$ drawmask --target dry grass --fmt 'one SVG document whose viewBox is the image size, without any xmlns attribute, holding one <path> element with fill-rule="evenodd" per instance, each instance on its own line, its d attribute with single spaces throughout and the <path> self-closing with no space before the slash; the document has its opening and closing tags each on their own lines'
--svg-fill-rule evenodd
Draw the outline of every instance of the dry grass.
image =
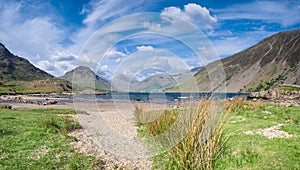
<svg viewBox="0 0 300 170">
<path fill-rule="evenodd" d="M 154 157 L 154 168 L 161 169 L 213 169 L 213 161 L 218 158 L 223 149 L 228 137 L 224 132 L 224 126 L 226 122 L 228 113 L 231 112 L 237 112 L 243 108 L 245 103 L 244 99 L 237 98 L 227 102 L 223 101 L 201 100 L 197 103 L 193 102 L 188 102 L 184 108 L 171 110 L 144 112 L 140 109 L 136 108 L 135 115 L 141 130 L 142 136 L 154 139 L 150 142 L 155 144 L 156 147 L 159 142 L 160 147 L 169 148 L 166 152 Z M 151 116 L 155 116 L 156 120 L 146 121 L 152 119 Z"/>
</svg>

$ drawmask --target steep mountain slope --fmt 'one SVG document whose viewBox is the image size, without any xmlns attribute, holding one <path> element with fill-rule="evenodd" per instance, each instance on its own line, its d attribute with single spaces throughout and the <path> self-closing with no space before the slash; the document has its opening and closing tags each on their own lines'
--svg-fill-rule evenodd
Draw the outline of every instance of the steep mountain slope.
<svg viewBox="0 0 300 170">
<path fill-rule="evenodd" d="M 76 68 L 75 69 L 68 72 L 60 78 L 68 81 L 72 83 L 80 88 L 84 89 L 101 90 L 110 90 L 110 85 L 108 81 L 96 75 L 90 68 L 84 66 L 80 66 Z"/>
<path fill-rule="evenodd" d="M 13 55 L 4 45 L 0 43 L 0 81 L 4 81 L 4 82 L 16 80 L 20 81 L 21 80 L 25 81 L 38 80 L 53 78 L 54 77 L 38 68 L 37 68 L 33 65 L 27 60 L 23 58 Z"/>
<path fill-rule="evenodd" d="M 220 67 L 220 65 L 216 62 L 211 63 L 195 74 L 199 87 L 199 91 L 211 91 L 211 90 L 232 92 L 245 91 L 254 91 L 267 90 L 272 87 L 285 83 L 286 84 L 293 84 L 300 85 L 300 29 L 283 32 L 274 35 L 263 40 L 256 45 L 227 58 L 221 60 L 226 76 L 224 80 L 220 80 L 227 88 L 219 87 L 215 89 L 210 89 L 211 85 L 211 82 L 206 68 L 212 68 Z M 212 69 L 210 73 L 214 74 L 214 70 Z"/>
</svg>

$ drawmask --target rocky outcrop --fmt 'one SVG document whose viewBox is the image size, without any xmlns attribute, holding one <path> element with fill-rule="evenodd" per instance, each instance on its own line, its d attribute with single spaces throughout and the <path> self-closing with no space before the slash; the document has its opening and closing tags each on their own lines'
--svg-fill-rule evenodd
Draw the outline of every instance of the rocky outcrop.
<svg viewBox="0 0 300 170">
<path fill-rule="evenodd" d="M 294 105 L 300 106 L 300 86 L 292 85 L 285 85 L 266 91 L 254 92 L 249 95 L 248 99 L 252 99 L 256 100 L 261 99 L 271 101 L 275 103 L 280 103 Z"/>
<path fill-rule="evenodd" d="M 249 95 L 249 98 L 268 99 L 273 100 L 283 99 L 290 100 L 300 100 L 300 91 L 287 91 L 276 89 L 272 90 L 258 92 L 254 92 Z"/>
<path fill-rule="evenodd" d="M 46 98 L 45 100 L 23 98 L 22 96 L 5 96 L 7 95 L 1 96 L 0 94 L 0 100 L 7 101 L 7 102 L 20 103 L 34 104 L 41 105 L 52 105 L 59 104 L 59 101 L 55 99 L 50 99 Z"/>
</svg>

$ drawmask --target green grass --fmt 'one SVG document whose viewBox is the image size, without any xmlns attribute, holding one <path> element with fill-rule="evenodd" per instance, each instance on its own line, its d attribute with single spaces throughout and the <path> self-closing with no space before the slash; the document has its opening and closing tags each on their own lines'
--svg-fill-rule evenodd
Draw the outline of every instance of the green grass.
<svg viewBox="0 0 300 170">
<path fill-rule="evenodd" d="M 71 92 L 71 84 L 66 82 L 66 81 L 58 79 L 46 79 L 48 80 L 44 80 L 24 81 L 19 81 L 1 82 L 0 85 L 0 94 L 25 94 L 40 93 L 45 94 L 52 93 L 56 93 Z"/>
<path fill-rule="evenodd" d="M 172 148 L 168 151 L 153 157 L 153 169 L 300 169 L 300 107 L 288 107 L 271 104 L 266 104 L 259 102 L 247 102 L 241 99 L 237 99 L 226 103 L 224 112 L 227 116 L 222 123 L 218 125 L 219 129 L 213 133 L 207 142 L 199 146 L 195 140 L 199 135 L 192 126 L 191 130 L 183 140 L 177 145 Z M 146 112 L 136 109 L 136 120 L 139 127 L 138 133 L 141 138 L 153 137 L 162 133 L 171 127 L 180 114 L 178 109 L 172 110 L 162 111 L 160 116 L 154 113 L 156 119 L 147 123 L 147 119 L 153 119 L 149 114 L 153 114 L 153 112 Z M 294 136 L 290 138 L 276 138 L 268 139 L 263 136 L 255 134 L 253 135 L 245 134 L 246 131 L 256 131 L 260 129 L 268 128 L 280 124 L 284 124 L 280 129 Z M 204 125 L 199 121 L 196 127 L 200 128 Z M 207 109 L 206 105 L 203 104 L 198 107 Z M 199 155 L 206 156 L 199 159 Z M 204 148 L 208 148 L 209 152 Z"/>
<path fill-rule="evenodd" d="M 287 85 L 282 85 L 278 88 L 281 90 L 287 91 L 291 92 L 289 91 L 300 91 L 300 87 L 299 86 L 295 86 L 289 85 L 291 86 Z"/>
<path fill-rule="evenodd" d="M 79 124 L 69 114 L 75 114 L 74 110 L 47 109 L 29 110 L 14 110 L 0 109 L 0 169 L 95 169 L 101 167 L 102 163 L 100 159 L 90 156 L 84 155 L 73 150 L 69 143 L 76 140 L 75 138 L 67 136 L 67 132 L 79 128 Z M 65 116 L 61 116 L 62 113 Z"/>
<path fill-rule="evenodd" d="M 299 169 L 300 155 L 300 107 L 289 107 L 267 104 L 260 105 L 260 107 L 253 107 L 253 103 L 246 103 L 246 108 L 236 114 L 231 114 L 231 120 L 225 127 L 225 131 L 230 134 L 229 140 L 227 141 L 225 151 L 220 156 L 214 164 L 215 169 Z M 285 125 L 280 129 L 296 136 L 291 138 L 279 138 L 267 139 L 266 137 L 259 135 L 248 135 L 243 132 L 250 131 L 254 131 L 260 129 L 267 128 L 278 124 L 281 123 Z"/>
</svg>

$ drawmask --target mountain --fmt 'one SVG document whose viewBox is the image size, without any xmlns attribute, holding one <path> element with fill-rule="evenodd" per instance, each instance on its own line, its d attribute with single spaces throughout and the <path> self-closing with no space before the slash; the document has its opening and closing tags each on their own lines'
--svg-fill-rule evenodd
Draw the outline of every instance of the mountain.
<svg viewBox="0 0 300 170">
<path fill-rule="evenodd" d="M 38 68 L 33 65 L 27 60 L 23 58 L 13 55 L 4 45 L 0 43 L 0 81 L 2 81 L 6 82 L 15 80 L 20 81 L 24 81 L 39 80 L 53 78 L 53 76 Z"/>
<path fill-rule="evenodd" d="M 196 73 L 200 71 L 203 67 L 194 67 L 196 68 L 192 68 L 190 71 L 194 73 Z"/>
<path fill-rule="evenodd" d="M 140 82 L 136 83 L 132 88 L 131 86 L 131 91 L 149 92 L 162 92 L 167 90 L 175 86 L 176 84 L 176 79 L 175 81 L 172 77 L 165 74 L 155 74 L 157 75 L 153 75 L 145 79 Z"/>
<path fill-rule="evenodd" d="M 184 71 L 184 72 L 176 74 L 171 75 L 160 73 L 155 74 L 147 77 L 147 78 L 140 80 L 139 80 L 134 77 L 132 78 L 122 74 L 115 75 L 111 81 L 112 86 L 113 86 L 116 91 L 122 91 L 141 92 L 163 92 L 167 91 L 169 92 L 174 91 L 178 91 L 178 89 L 185 91 L 190 91 L 190 90 L 180 85 L 184 82 L 187 82 L 194 77 L 194 73 L 190 71 Z M 173 88 L 176 87 L 176 89 Z"/>
<path fill-rule="evenodd" d="M 101 90 L 110 90 L 110 83 L 106 80 L 105 79 L 100 77 L 93 72 L 89 67 L 81 66 L 80 66 L 68 72 L 60 78 L 68 81 L 72 83 L 78 87 L 84 89 Z"/>
<path fill-rule="evenodd" d="M 100 77 L 101 77 L 106 80 L 111 80 L 111 79 L 113 75 L 110 71 L 97 71 L 96 74 L 97 75 Z"/>
<path fill-rule="evenodd" d="M 278 33 L 270 37 L 266 38 L 257 44 L 241 52 L 221 60 L 222 65 L 224 69 L 226 78 L 217 80 L 216 83 L 223 83 L 215 89 L 211 89 L 211 77 L 208 76 L 207 68 L 213 68 L 209 71 L 213 73 L 218 69 L 213 69 L 219 67 L 221 63 L 217 61 L 209 64 L 204 68 L 195 74 L 195 77 L 199 86 L 200 91 L 209 91 L 213 90 L 217 91 L 238 92 L 267 90 L 281 84 L 291 84 L 300 85 L 300 29 Z"/>
</svg>

